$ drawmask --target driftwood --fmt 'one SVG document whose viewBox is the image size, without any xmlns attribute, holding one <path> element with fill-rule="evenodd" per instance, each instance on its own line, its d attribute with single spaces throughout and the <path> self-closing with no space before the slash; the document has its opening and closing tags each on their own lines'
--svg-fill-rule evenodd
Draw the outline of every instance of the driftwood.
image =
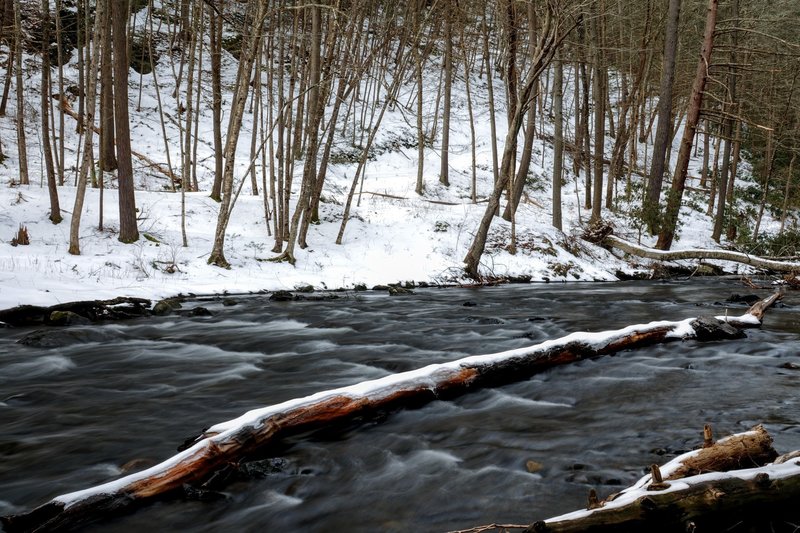
<svg viewBox="0 0 800 533">
<path fill-rule="evenodd" d="M 745 531 L 774 529 L 781 521 L 797 519 L 798 514 L 795 503 L 800 495 L 800 463 L 796 461 L 796 453 L 776 460 L 777 454 L 772 447 L 772 439 L 763 427 L 758 426 L 751 431 L 726 438 L 714 444 L 678 457 L 660 468 L 653 465 L 651 472 L 633 486 L 600 502 L 590 500 L 588 509 L 533 523 L 527 531 L 531 533 L 567 533 L 587 531 L 607 532 L 727 531 L 740 524 L 747 524 Z"/>
<path fill-rule="evenodd" d="M 416 406 L 435 400 L 451 397 L 482 386 L 492 386 L 521 380 L 552 367 L 647 345 L 693 337 L 695 318 L 679 321 L 659 321 L 601 333 L 576 333 L 528 347 L 495 354 L 468 357 L 447 363 L 438 364 L 300 398 L 249 412 L 236 419 L 213 426 L 186 444 L 187 448 L 171 458 L 146 470 L 88 489 L 60 496 L 26 514 L 0 518 L 8 531 L 46 531 L 76 526 L 131 505 L 178 492 L 186 486 L 200 485 L 217 471 L 252 457 L 258 450 L 298 433 L 376 416 L 401 407 Z M 754 305 L 748 313 L 739 317 L 721 317 L 717 320 L 738 327 L 758 326 L 765 310 L 781 297 L 777 293 Z M 729 337 L 721 328 L 721 338 Z"/>
<path fill-rule="evenodd" d="M 662 261 L 693 260 L 708 259 L 730 261 L 748 265 L 767 270 L 779 272 L 800 272 L 800 263 L 767 259 L 744 253 L 726 250 L 704 249 L 691 249 L 671 251 L 663 251 L 641 246 L 631 243 L 613 235 L 608 235 L 602 242 L 608 246 L 618 249 L 635 256 Z"/>
</svg>

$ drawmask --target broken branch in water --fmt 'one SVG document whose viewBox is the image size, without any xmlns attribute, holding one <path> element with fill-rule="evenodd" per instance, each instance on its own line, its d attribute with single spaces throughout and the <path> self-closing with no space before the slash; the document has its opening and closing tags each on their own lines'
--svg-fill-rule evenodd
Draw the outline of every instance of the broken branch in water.
<svg viewBox="0 0 800 533">
<path fill-rule="evenodd" d="M 684 454 L 659 467 L 654 464 L 651 472 L 631 487 L 583 510 L 536 522 L 525 531 L 533 533 L 575 533 L 589 530 L 597 532 L 727 531 L 738 522 L 756 519 L 772 522 L 784 520 L 789 512 L 796 516 L 796 502 L 800 492 L 800 467 L 793 454 L 779 458 L 772 446 L 772 439 L 762 426 L 757 426 L 750 431 L 725 438 L 712 445 Z"/>
</svg>

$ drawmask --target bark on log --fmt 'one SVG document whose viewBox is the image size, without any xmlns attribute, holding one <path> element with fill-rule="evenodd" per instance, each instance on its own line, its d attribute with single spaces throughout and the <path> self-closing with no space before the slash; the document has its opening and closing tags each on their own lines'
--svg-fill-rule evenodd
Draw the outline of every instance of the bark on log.
<svg viewBox="0 0 800 533">
<path fill-rule="evenodd" d="M 647 475 L 632 487 L 585 511 L 578 511 L 532 524 L 527 531 L 533 533 L 567 533 L 587 531 L 608 532 L 724 531 L 741 522 L 759 520 L 768 523 L 775 523 L 797 514 L 795 503 L 800 493 L 800 463 L 794 460 L 766 464 L 775 460 L 777 454 L 771 445 L 771 438 L 762 426 L 758 426 L 751 431 L 723 439 L 712 446 L 688 453 L 664 465 L 664 481 L 660 483 L 653 479 L 653 475 Z"/>
<path fill-rule="evenodd" d="M 152 468 L 88 489 L 60 496 L 26 514 L 0 517 L 3 526 L 9 531 L 50 531 L 88 523 L 108 513 L 155 498 L 173 494 L 186 486 L 200 483 L 222 468 L 239 463 L 266 446 L 298 433 L 374 416 L 406 406 L 418 406 L 434 400 L 451 397 L 481 386 L 494 386 L 521 380 L 555 366 L 652 344 L 694 337 L 691 318 L 680 321 L 660 321 L 599 333 L 576 333 L 530 347 L 492 354 L 468 357 L 447 363 L 431 365 L 423 368 L 320 393 L 248 412 L 236 419 L 213 426 L 188 444 L 188 448 Z M 738 317 L 719 317 L 737 327 L 751 327 L 761 325 L 758 316 L 781 296 L 774 295 L 754 306 L 755 311 Z"/>
<path fill-rule="evenodd" d="M 800 263 L 774 260 L 734 251 L 709 249 L 692 249 L 669 251 L 663 251 L 641 246 L 631 243 L 613 235 L 607 235 L 603 242 L 608 246 L 619 249 L 629 254 L 644 258 L 662 261 L 670 261 L 700 259 L 708 259 L 730 261 L 748 265 L 767 270 L 779 272 L 800 272 Z"/>
</svg>

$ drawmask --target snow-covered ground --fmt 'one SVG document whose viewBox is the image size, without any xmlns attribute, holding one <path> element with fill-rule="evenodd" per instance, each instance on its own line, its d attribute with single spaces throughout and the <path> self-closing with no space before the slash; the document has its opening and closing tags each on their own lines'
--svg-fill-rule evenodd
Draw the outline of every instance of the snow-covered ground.
<svg viewBox="0 0 800 533">
<path fill-rule="evenodd" d="M 251 196 L 248 182 L 238 200 L 226 236 L 226 253 L 231 269 L 208 266 L 219 205 L 208 197 L 213 177 L 210 94 L 203 93 L 197 161 L 201 192 L 186 194 L 187 247 L 181 244 L 181 194 L 166 191 L 166 179 L 134 159 L 141 240 L 132 244 L 119 243 L 115 184 L 104 190 L 104 228 L 99 230 L 100 190 L 88 189 L 81 225 L 81 256 L 67 253 L 75 189 L 71 185 L 58 188 L 64 221 L 56 226 L 48 222 L 49 204 L 41 163 L 38 99 L 38 57 L 26 56 L 27 140 L 32 185 L 20 187 L 14 128 L 14 98 L 10 98 L 8 115 L 0 118 L 0 140 L 7 158 L 0 168 L 0 309 L 22 304 L 46 304 L 126 295 L 153 298 L 175 295 L 291 289 L 304 284 L 323 289 L 404 282 L 451 283 L 463 281 L 463 260 L 487 204 L 471 202 L 471 140 L 463 81 L 455 84 L 450 159 L 450 188 L 438 185 L 440 138 L 425 153 L 425 196 L 415 195 L 417 148 L 398 148 L 383 153 L 367 164 L 360 205 L 353 207 L 342 245 L 334 244 L 355 164 L 331 164 L 323 193 L 321 224 L 310 227 L 307 250 L 297 250 L 297 265 L 269 262 L 274 241 L 265 222 L 262 196 Z M 496 217 L 480 269 L 489 276 L 531 276 L 532 281 L 614 281 L 618 271 L 632 272 L 640 268 L 578 238 L 589 214 L 582 208 L 583 178 L 574 177 L 568 156 L 562 196 L 565 233 L 551 227 L 551 192 L 552 146 L 541 138 L 536 140 L 526 195 L 516 214 L 517 254 L 508 253 L 512 225 Z M 153 76 L 131 72 L 130 95 L 133 149 L 166 166 Z M 491 190 L 491 152 L 486 79 L 471 79 L 476 127 L 477 198 L 485 198 Z M 169 56 L 163 55 L 158 66 L 160 95 L 164 103 L 172 166 L 179 172 L 180 156 L 177 102 L 172 96 L 175 80 Z M 410 106 L 388 111 L 375 144 L 388 147 L 394 139 L 415 139 L 413 87 L 402 90 L 398 100 Z M 676 248 L 711 247 L 711 218 L 685 201 Z M 649 244 L 654 242 L 631 225 L 626 202 L 620 202 L 616 211 L 603 211 L 621 235 Z M 66 117 L 66 183 L 74 183 L 78 139 L 73 118 Z M 252 115 L 246 115 L 237 161 L 237 179 L 242 179 L 248 162 Z M 425 121 L 432 125 L 438 68 L 429 68 Z M 235 76 L 235 62 L 226 54 L 222 85 L 230 87 Z M 9 243 L 20 225 L 28 227 L 29 246 L 13 246 Z M 497 140 L 500 151 L 505 133 L 505 108 L 497 106 Z M 65 71 L 69 84 L 78 79 L 72 62 Z M 349 149 L 348 141 L 342 138 L 333 152 Z M 542 122 L 539 131 L 551 135 L 552 123 Z M 763 231 L 774 231 L 773 221 L 764 218 Z M 302 162 L 297 161 L 295 183 L 300 181 Z M 496 94 L 502 94 L 500 79 L 494 81 Z M 613 139 L 608 138 L 605 153 L 610 154 Z M 692 164 L 696 176 L 700 156 Z M 207 61 L 203 76 L 208 79 Z"/>
</svg>

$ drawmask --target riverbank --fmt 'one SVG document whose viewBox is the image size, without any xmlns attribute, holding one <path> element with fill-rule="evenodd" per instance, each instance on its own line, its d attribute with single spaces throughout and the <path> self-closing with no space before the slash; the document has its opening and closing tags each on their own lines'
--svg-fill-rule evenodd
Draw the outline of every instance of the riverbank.
<svg viewBox="0 0 800 533">
<path fill-rule="evenodd" d="M 436 189 L 436 198 L 452 205 L 430 203 L 431 196 L 414 198 L 413 193 L 402 200 L 364 193 L 361 206 L 355 206 L 342 245 L 334 244 L 341 220 L 341 206 L 332 201 L 322 204 L 321 223 L 310 228 L 307 249 L 297 249 L 297 265 L 271 262 L 273 241 L 264 222 L 262 198 L 247 195 L 239 198 L 226 238 L 230 270 L 207 265 L 218 206 L 205 192 L 185 194 L 187 246 L 183 246 L 181 230 L 181 197 L 179 193 L 137 191 L 141 240 L 129 245 L 117 241 L 116 190 L 104 190 L 104 225 L 99 230 L 100 191 L 89 189 L 81 229 L 81 256 L 68 254 L 70 212 L 62 223 L 54 226 L 45 218 L 49 205 L 46 188 L 34 186 L 0 186 L 0 232 L 0 310 L 22 305 L 50 306 L 67 302 L 128 297 L 157 300 L 182 294 L 216 295 L 294 290 L 311 286 L 316 290 L 353 289 L 360 286 L 403 284 L 455 285 L 473 283 L 463 275 L 462 261 L 485 205 L 459 199 L 458 187 Z M 511 225 L 500 219 L 494 221 L 481 270 L 489 278 L 529 279 L 534 282 L 615 281 L 621 278 L 648 276 L 651 262 L 633 259 L 629 262 L 600 247 L 581 240 L 579 224 L 566 234 L 549 225 L 547 213 L 532 203 L 520 207 L 517 225 L 517 253 L 509 253 Z M 711 246 L 699 221 L 687 223 L 677 247 Z M 13 246 L 10 242 L 20 224 L 27 228 L 30 244 Z M 75 188 L 60 188 L 62 206 L 72 206 Z M 610 216 L 619 233 L 635 239 L 625 222 Z M 724 271 L 733 273 L 748 272 L 745 268 L 728 262 Z M 687 217 L 701 216 L 690 211 Z"/>
</svg>

